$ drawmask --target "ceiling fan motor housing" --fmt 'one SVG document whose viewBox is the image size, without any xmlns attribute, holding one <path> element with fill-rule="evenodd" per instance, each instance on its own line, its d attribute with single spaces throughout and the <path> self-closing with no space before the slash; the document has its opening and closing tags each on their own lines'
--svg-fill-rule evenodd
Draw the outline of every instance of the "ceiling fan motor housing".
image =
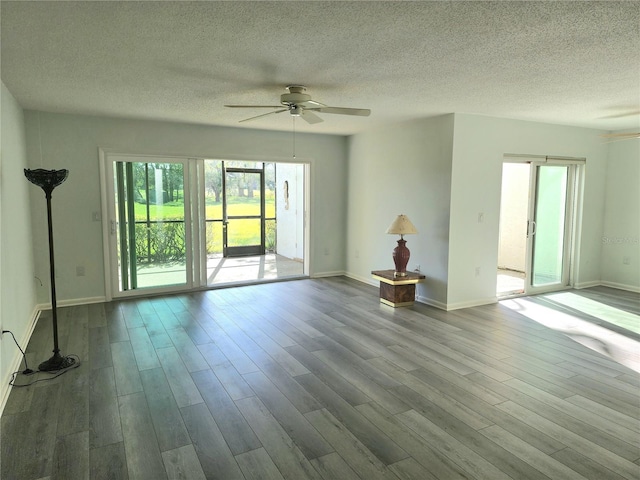
<svg viewBox="0 0 640 480">
<path fill-rule="evenodd" d="M 284 105 L 298 104 L 307 102 L 311 100 L 311 96 L 307 94 L 299 93 L 290 93 L 286 94 L 281 94 L 281 103 Z"/>
<path fill-rule="evenodd" d="M 299 104 L 307 102 L 311 100 L 311 96 L 307 94 L 303 93 L 306 89 L 306 87 L 301 85 L 289 85 L 286 87 L 289 93 L 281 95 L 281 104 L 295 107 Z"/>
</svg>

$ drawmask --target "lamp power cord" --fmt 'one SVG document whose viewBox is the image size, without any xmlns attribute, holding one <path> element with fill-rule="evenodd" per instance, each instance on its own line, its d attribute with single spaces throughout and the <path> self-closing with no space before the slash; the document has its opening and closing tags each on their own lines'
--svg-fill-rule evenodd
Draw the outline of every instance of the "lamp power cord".
<svg viewBox="0 0 640 480">
<path fill-rule="evenodd" d="M 62 375 L 68 371 L 80 366 L 80 360 L 78 356 L 74 354 L 71 354 L 64 357 L 65 359 L 69 359 L 72 361 L 66 362 L 69 366 L 56 370 L 45 371 L 41 370 L 33 370 L 28 367 L 26 355 L 24 351 L 20 346 L 12 331 L 6 330 L 2 330 L 2 334 L 9 333 L 12 337 L 15 343 L 22 355 L 25 367 L 25 369 L 21 371 L 16 371 L 11 374 L 11 380 L 9 381 L 9 385 L 17 387 L 24 387 L 32 385 L 39 382 L 52 380 Z M 15 381 L 18 375 L 30 376 L 37 373 L 46 373 L 51 375 L 51 377 L 38 379 L 26 384 L 17 384 Z"/>
</svg>

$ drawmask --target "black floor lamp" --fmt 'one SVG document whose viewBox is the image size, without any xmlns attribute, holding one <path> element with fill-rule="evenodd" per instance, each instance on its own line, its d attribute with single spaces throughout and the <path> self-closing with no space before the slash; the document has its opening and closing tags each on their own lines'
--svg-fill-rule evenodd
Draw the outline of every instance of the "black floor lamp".
<svg viewBox="0 0 640 480">
<path fill-rule="evenodd" d="M 63 369 L 72 366 L 75 362 L 74 358 L 61 356 L 58 343 L 57 306 L 56 299 L 55 276 L 54 254 L 52 220 L 51 199 L 54 188 L 63 183 L 67 179 L 69 171 L 65 169 L 57 170 L 51 170 L 37 169 L 35 170 L 25 169 L 24 172 L 27 179 L 32 183 L 42 188 L 45 193 L 47 205 L 48 227 L 49 252 L 50 260 L 50 280 L 54 345 L 53 356 L 39 365 L 39 371 L 54 371 Z"/>
</svg>

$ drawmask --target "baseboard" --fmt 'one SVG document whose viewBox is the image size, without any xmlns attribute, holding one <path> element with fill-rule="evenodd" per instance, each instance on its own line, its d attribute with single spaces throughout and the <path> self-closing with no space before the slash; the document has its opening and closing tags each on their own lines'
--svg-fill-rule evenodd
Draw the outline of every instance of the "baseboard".
<svg viewBox="0 0 640 480">
<path fill-rule="evenodd" d="M 374 286 L 378 286 L 380 283 L 371 277 L 362 277 L 358 275 L 351 273 L 348 272 L 344 274 L 347 277 L 360 282 Z"/>
<path fill-rule="evenodd" d="M 416 297 L 416 301 L 427 305 L 435 307 L 442 310 L 447 310 L 447 306 L 446 304 L 430 298 L 423 296 L 419 295 Z"/>
<path fill-rule="evenodd" d="M 22 349 L 25 350 L 42 311 L 36 304 L 31 315 L 28 327 L 25 331 L 23 338 L 17 339 Z M 1 379 L 0 386 L 0 416 L 2 415 L 12 387 L 8 384 L 10 378 L 5 379 Z M 5 338 L 5 349 L 7 344 L 15 348 L 15 353 L 11 362 L 9 372 L 13 373 L 19 370 L 23 358 L 21 352 L 12 341 L 8 343 Z"/>
<path fill-rule="evenodd" d="M 347 274 L 343 271 L 336 271 L 332 272 L 321 272 L 310 275 L 310 278 L 318 278 L 329 277 L 340 276 L 344 276 Z"/>
<path fill-rule="evenodd" d="M 614 282 L 603 281 L 598 284 L 604 286 L 608 287 L 627 291 L 636 293 L 640 293 L 640 287 L 631 285 L 627 285 Z"/>
<path fill-rule="evenodd" d="M 449 311 L 479 306 L 497 303 L 499 299 L 496 297 L 491 297 L 489 298 L 472 300 L 472 301 L 461 302 L 457 303 L 447 304 L 445 310 Z"/>
<path fill-rule="evenodd" d="M 90 297 L 74 299 L 62 300 L 57 302 L 57 306 L 60 307 L 75 306 L 106 302 L 106 297 L 102 296 L 98 297 Z M 50 302 L 45 304 L 39 304 L 35 307 L 40 310 L 50 310 L 52 307 Z"/>
<path fill-rule="evenodd" d="M 602 285 L 603 284 L 599 281 L 591 281 L 587 282 L 583 282 L 577 283 L 573 285 L 573 288 L 578 289 L 580 289 L 594 287 Z"/>
</svg>

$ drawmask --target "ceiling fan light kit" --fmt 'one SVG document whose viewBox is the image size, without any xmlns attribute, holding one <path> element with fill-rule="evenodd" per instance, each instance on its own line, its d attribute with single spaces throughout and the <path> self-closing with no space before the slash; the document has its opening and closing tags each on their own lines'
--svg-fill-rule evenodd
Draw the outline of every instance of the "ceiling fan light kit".
<svg viewBox="0 0 640 480">
<path fill-rule="evenodd" d="M 305 93 L 306 87 L 302 85 L 288 85 L 286 88 L 288 92 L 280 96 L 280 101 L 281 105 L 235 105 L 229 104 L 224 106 L 230 108 L 269 108 L 278 110 L 240 120 L 240 122 L 250 121 L 262 117 L 287 111 L 294 117 L 300 117 L 308 123 L 312 124 L 319 123 L 324 120 L 314 112 L 323 113 L 358 116 L 370 116 L 371 109 L 361 109 L 341 107 L 331 107 L 312 99 L 310 95 Z"/>
</svg>

